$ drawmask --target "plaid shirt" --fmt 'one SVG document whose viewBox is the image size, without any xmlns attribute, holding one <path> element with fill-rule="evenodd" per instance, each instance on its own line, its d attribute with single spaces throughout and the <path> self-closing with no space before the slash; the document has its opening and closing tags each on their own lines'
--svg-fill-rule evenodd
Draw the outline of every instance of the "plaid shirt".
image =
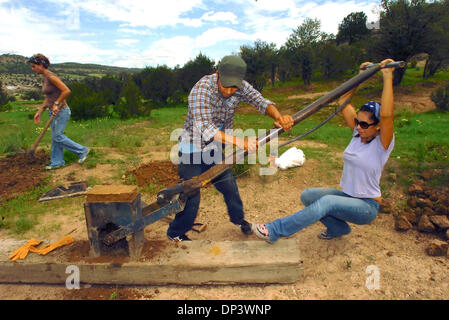
<svg viewBox="0 0 449 320">
<path fill-rule="evenodd" d="M 237 90 L 235 94 L 228 98 L 224 98 L 219 91 L 217 81 L 217 74 L 215 73 L 210 75 L 206 75 L 195 84 L 190 93 L 188 99 L 188 111 L 185 123 L 181 134 L 179 138 L 179 142 L 185 144 L 193 144 L 194 150 L 199 150 L 204 151 L 214 148 L 213 138 L 219 130 L 233 129 L 234 116 L 238 104 L 242 101 L 246 102 L 254 106 L 264 115 L 268 106 L 274 103 L 266 99 L 255 89 L 247 82 L 244 80 L 242 88 Z"/>
</svg>

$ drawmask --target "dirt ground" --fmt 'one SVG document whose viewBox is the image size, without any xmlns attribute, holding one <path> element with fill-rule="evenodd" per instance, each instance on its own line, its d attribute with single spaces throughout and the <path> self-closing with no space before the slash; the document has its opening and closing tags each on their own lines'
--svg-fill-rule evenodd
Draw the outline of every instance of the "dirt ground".
<svg viewBox="0 0 449 320">
<path fill-rule="evenodd" d="M 80 290 L 67 290 L 65 286 L 0 284 L 0 299 L 38 300 L 42 299 L 86 300 L 104 300 L 113 299 L 136 300 L 142 299 L 157 300 L 259 300 L 366 299 L 370 300 L 387 299 L 447 299 L 449 295 L 449 259 L 445 256 L 429 256 L 425 250 L 431 241 L 442 238 L 439 234 L 418 232 L 415 227 L 401 233 L 395 229 L 395 218 L 404 208 L 400 205 L 407 202 L 408 194 L 397 185 L 390 175 L 384 174 L 383 179 L 389 179 L 391 187 L 385 200 L 389 209 L 382 213 L 368 226 L 351 225 L 353 231 L 348 235 L 328 241 L 319 239 L 317 235 L 325 227 L 319 222 L 291 236 L 297 243 L 303 263 L 303 271 L 299 280 L 293 284 L 264 285 L 140 286 L 101 286 L 82 283 Z M 308 159 L 306 154 L 306 161 L 303 166 L 282 171 L 270 176 L 259 176 L 259 166 L 252 166 L 248 175 L 238 177 L 237 181 L 248 221 L 262 223 L 291 214 L 304 207 L 299 198 L 300 194 L 305 188 L 315 186 L 338 187 L 341 172 L 341 168 L 313 159 Z M 204 232 L 198 233 L 192 231 L 187 234 L 192 240 L 205 239 L 216 241 L 232 240 L 236 241 L 257 240 L 254 235 L 244 236 L 237 227 L 230 223 L 222 196 L 214 187 L 203 188 L 199 213 L 196 221 L 208 225 Z M 61 224 L 61 229 L 52 232 L 51 237 L 56 240 L 69 233 L 75 238 L 81 257 L 86 251 L 87 236 L 83 209 L 84 197 L 73 198 L 70 215 L 57 217 Z M 113 183 L 114 165 L 99 165 L 95 168 L 89 169 L 74 164 L 51 172 L 53 181 L 82 181 L 88 176 L 93 176 L 107 184 Z M 170 185 L 176 180 L 176 167 L 165 160 L 157 161 L 153 160 L 139 165 L 133 172 L 137 176 L 139 185 L 154 182 Z M 145 238 L 158 246 L 147 250 L 160 250 L 174 244 L 166 238 L 167 222 L 161 220 L 145 228 Z M 326 144 L 298 140 L 293 146 L 326 149 Z M 155 201 L 154 194 L 142 192 L 142 198 L 147 204 Z M 377 287 L 370 286 L 374 269 L 379 280 Z M 0 230 L 0 239 L 13 237 L 4 230 Z M 49 214 L 41 218 L 42 224 L 54 219 Z M 341 152 L 334 155 L 336 162 L 341 164 Z M 22 238 L 27 239 L 33 237 L 34 233 L 26 233 Z"/>
<path fill-rule="evenodd" d="M 30 188 L 38 186 L 46 175 L 43 168 L 47 163 L 50 157 L 43 151 L 39 151 L 32 156 L 26 153 L 13 155 L 9 155 L 3 159 L 0 160 L 0 203 L 3 201 L 14 197 Z M 23 171 L 25 167 L 27 171 Z"/>
</svg>

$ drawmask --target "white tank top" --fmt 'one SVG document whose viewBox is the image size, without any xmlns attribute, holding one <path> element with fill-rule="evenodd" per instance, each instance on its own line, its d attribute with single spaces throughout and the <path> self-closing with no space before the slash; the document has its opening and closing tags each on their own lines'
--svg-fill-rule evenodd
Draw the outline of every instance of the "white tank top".
<svg viewBox="0 0 449 320">
<path fill-rule="evenodd" d="M 376 136 L 370 143 L 362 143 L 361 138 L 356 136 L 358 133 L 355 127 L 353 137 L 343 154 L 344 164 L 343 170 L 340 182 L 340 186 L 342 187 L 342 191 L 351 196 L 361 198 L 376 198 L 381 196 L 380 184 L 380 180 L 384 166 L 389 157 L 394 145 L 394 136 L 387 150 L 385 150 L 380 141 L 380 136 Z"/>
</svg>

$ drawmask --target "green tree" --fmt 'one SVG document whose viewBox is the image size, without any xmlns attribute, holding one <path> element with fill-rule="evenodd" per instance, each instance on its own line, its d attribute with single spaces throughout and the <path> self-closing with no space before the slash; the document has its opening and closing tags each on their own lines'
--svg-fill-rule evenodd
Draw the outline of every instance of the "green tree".
<svg viewBox="0 0 449 320">
<path fill-rule="evenodd" d="M 432 30 L 430 26 L 434 19 L 431 8 L 432 4 L 428 3 L 424 0 L 397 0 L 393 1 L 387 0 L 382 0 L 382 10 L 380 13 L 380 29 L 373 41 L 372 50 L 376 53 L 379 60 L 387 58 L 398 60 L 408 61 L 413 56 L 422 52 L 430 47 L 436 46 L 438 43 L 431 43 L 434 39 L 431 34 Z M 400 85 L 406 68 L 399 68 L 395 70 L 394 79 L 394 85 Z"/>
<path fill-rule="evenodd" d="M 303 23 L 294 30 L 287 40 L 286 45 L 287 48 L 298 48 L 307 46 L 311 46 L 323 40 L 323 39 L 327 39 L 327 35 L 321 31 L 321 22 L 317 19 L 306 18 Z"/>
<path fill-rule="evenodd" d="M 325 33 L 321 31 L 321 22 L 317 19 L 306 18 L 302 24 L 296 29 L 292 33 L 289 37 L 285 45 L 287 56 L 289 57 L 291 65 L 295 70 L 301 70 L 300 74 L 305 84 L 310 84 L 314 68 L 314 64 L 316 60 L 316 53 L 317 45 L 322 42 L 330 39 L 334 36 Z"/>
<path fill-rule="evenodd" d="M 423 51 L 429 54 L 426 63 L 423 74 L 424 79 L 434 76 L 439 69 L 446 67 L 449 61 L 449 38 L 448 34 L 449 26 L 449 0 L 446 0 L 442 2 L 437 2 L 431 5 L 432 15 L 434 17 L 433 21 L 429 24 L 431 41 L 426 43 L 431 44 Z"/>
<path fill-rule="evenodd" d="M 293 57 L 295 51 L 288 48 L 284 45 L 278 50 L 277 57 L 277 72 L 280 82 L 284 82 L 290 79 L 295 76 L 299 75 L 296 68 L 295 69 L 294 63 L 295 59 Z"/>
<path fill-rule="evenodd" d="M 351 53 L 351 46 L 338 46 L 333 42 L 329 41 L 320 44 L 317 57 L 318 57 L 318 64 L 322 73 L 325 79 L 329 79 L 337 77 L 344 74 L 348 70 L 353 69 L 353 64 L 354 58 Z"/>
<path fill-rule="evenodd" d="M 122 88 L 123 84 L 117 77 L 111 75 L 107 75 L 97 80 L 97 86 L 96 91 L 102 95 L 104 100 L 106 104 L 116 104 L 119 98 L 119 94 Z"/>
<path fill-rule="evenodd" d="M 363 12 L 353 12 L 344 18 L 340 25 L 339 25 L 336 40 L 338 45 L 339 44 L 347 41 L 350 46 L 354 41 L 360 40 L 365 35 L 370 34 L 366 26 L 367 18 L 366 14 Z"/>
<path fill-rule="evenodd" d="M 435 91 L 431 93 L 431 100 L 435 103 L 437 110 L 441 111 L 442 112 L 448 112 L 449 110 L 449 83 L 446 84 L 446 85 L 439 88 Z"/>
<path fill-rule="evenodd" d="M 144 100 L 140 91 L 138 87 L 130 75 L 126 81 L 120 93 L 119 101 L 114 107 L 114 111 L 118 114 L 121 119 L 125 119 L 137 116 L 150 115 L 150 107 L 144 103 Z"/>
<path fill-rule="evenodd" d="M 89 87 L 89 85 L 85 82 L 78 81 L 67 84 L 71 90 L 71 94 L 67 97 L 67 102 L 71 109 L 72 113 L 72 118 L 75 120 L 84 120 L 96 118 L 100 118 L 105 117 L 109 115 L 108 108 L 102 96 Z"/>
<path fill-rule="evenodd" d="M 253 46 L 244 45 L 240 47 L 240 55 L 247 64 L 246 80 L 257 90 L 261 91 L 270 78 L 272 85 L 274 84 L 276 71 L 277 55 L 276 45 L 273 43 L 269 43 L 259 40 L 255 41 Z"/>
<path fill-rule="evenodd" d="M 2 82 L 0 80 L 0 106 L 2 106 L 8 103 L 9 101 L 8 95 L 4 89 L 3 86 Z"/>
<path fill-rule="evenodd" d="M 184 66 L 176 71 L 176 77 L 177 81 L 181 86 L 182 92 L 189 92 L 192 88 L 202 77 L 206 75 L 211 74 L 215 71 L 215 62 L 206 56 L 201 53 L 193 60 L 188 61 Z"/>
<path fill-rule="evenodd" d="M 39 89 L 35 89 L 27 91 L 26 91 L 22 96 L 23 99 L 28 100 L 42 100 L 43 98 L 43 94 L 41 90 Z"/>
<path fill-rule="evenodd" d="M 168 99 L 174 95 L 178 88 L 174 71 L 166 66 L 164 65 L 155 68 L 151 67 L 148 67 L 134 77 L 136 82 L 142 93 L 145 99 L 150 99 L 156 105 L 167 105 Z"/>
</svg>

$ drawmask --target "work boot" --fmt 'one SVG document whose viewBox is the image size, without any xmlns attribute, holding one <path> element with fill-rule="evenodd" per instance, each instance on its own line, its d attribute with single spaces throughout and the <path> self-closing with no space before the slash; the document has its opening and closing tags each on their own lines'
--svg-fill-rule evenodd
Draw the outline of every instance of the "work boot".
<svg viewBox="0 0 449 320">
<path fill-rule="evenodd" d="M 242 233 L 244 233 L 246 235 L 251 235 L 253 231 L 252 232 L 251 226 L 252 225 L 245 220 L 243 220 L 241 224 L 237 225 L 241 228 Z"/>
</svg>

